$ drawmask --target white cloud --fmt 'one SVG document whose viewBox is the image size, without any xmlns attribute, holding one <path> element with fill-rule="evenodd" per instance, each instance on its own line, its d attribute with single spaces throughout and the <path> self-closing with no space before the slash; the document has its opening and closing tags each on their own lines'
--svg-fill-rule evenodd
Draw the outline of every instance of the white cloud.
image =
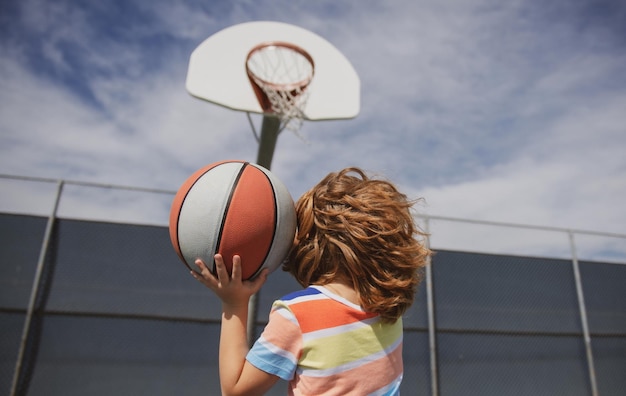
<svg viewBox="0 0 626 396">
<path fill-rule="evenodd" d="M 207 36 L 228 25 L 253 20 L 281 20 L 308 28 L 333 42 L 352 61 L 362 81 L 362 113 L 354 120 L 305 123 L 301 132 L 309 143 L 286 131 L 280 136 L 272 168 L 297 197 L 329 172 L 353 165 L 388 176 L 413 195 L 425 196 L 431 214 L 599 230 L 625 233 L 626 213 L 620 198 L 625 196 L 626 88 L 621 71 L 626 60 L 609 26 L 589 22 L 583 31 L 576 6 L 558 19 L 559 4 L 548 7 L 544 18 L 538 7 L 527 2 L 459 1 L 454 3 L 394 1 L 364 6 L 359 2 L 301 4 L 297 7 L 290 2 L 245 2 L 205 4 L 154 2 L 141 10 L 134 24 L 125 19 L 110 29 L 120 29 L 128 35 L 117 39 L 89 22 L 107 9 L 105 3 L 93 8 L 79 8 L 64 2 L 23 2 L 24 20 L 16 25 L 37 40 L 20 42 L 15 36 L 0 48 L 0 173 L 85 180 L 105 183 L 176 189 L 191 172 L 209 162 L 229 158 L 255 160 L 257 148 L 245 115 L 194 99 L 183 90 L 189 52 Z M 32 54 L 39 50 L 43 65 L 33 66 Z M 253 118 L 258 130 L 261 117 Z"/>
</svg>

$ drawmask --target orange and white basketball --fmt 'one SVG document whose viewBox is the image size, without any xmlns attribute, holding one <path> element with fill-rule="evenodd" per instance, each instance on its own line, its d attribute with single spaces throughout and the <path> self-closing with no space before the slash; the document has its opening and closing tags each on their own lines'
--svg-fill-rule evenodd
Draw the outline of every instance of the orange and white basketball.
<svg viewBox="0 0 626 396">
<path fill-rule="evenodd" d="M 242 161 L 224 161 L 208 165 L 198 170 L 186 180 L 178 191 L 173 201 L 170 213 L 169 229 L 171 241 L 176 252 L 188 269 L 196 270 L 195 259 L 200 258 L 214 271 L 214 256 L 217 252 L 223 256 L 228 272 L 232 271 L 232 255 L 241 255 L 243 280 L 252 278 L 265 267 L 272 271 L 278 267 L 286 257 L 293 243 L 296 227 L 296 217 L 293 199 L 284 184 L 270 171 L 258 165 Z"/>
</svg>

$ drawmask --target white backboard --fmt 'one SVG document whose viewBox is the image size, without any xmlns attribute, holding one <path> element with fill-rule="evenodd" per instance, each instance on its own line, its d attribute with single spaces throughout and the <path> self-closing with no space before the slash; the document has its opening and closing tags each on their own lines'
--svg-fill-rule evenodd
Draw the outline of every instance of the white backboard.
<svg viewBox="0 0 626 396">
<path fill-rule="evenodd" d="M 360 82 L 357 74 L 350 62 L 341 52 L 325 39 L 314 33 L 293 25 L 277 22 L 262 21 L 244 23 L 232 26 L 215 33 L 199 45 L 191 54 L 186 83 L 187 92 L 196 97 L 234 110 L 263 114 L 247 75 L 245 65 L 247 55 L 252 48 L 261 43 L 273 41 L 282 41 L 297 45 L 310 54 L 315 63 L 315 71 L 313 79 L 307 89 L 308 99 L 304 110 L 304 119 L 312 120 L 348 119 L 356 117 L 360 109 Z"/>
</svg>

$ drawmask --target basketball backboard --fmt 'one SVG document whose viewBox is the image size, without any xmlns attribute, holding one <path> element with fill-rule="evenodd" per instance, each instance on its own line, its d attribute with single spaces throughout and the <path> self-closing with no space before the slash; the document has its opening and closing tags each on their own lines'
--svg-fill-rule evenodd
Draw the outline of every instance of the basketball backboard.
<svg viewBox="0 0 626 396">
<path fill-rule="evenodd" d="M 315 64 L 315 73 L 307 89 L 308 98 L 303 111 L 304 119 L 313 120 L 349 119 L 357 116 L 360 109 L 360 82 L 357 74 L 350 62 L 339 50 L 326 40 L 315 33 L 299 27 L 281 22 L 260 21 L 244 23 L 232 26 L 215 33 L 200 44 L 191 54 L 186 83 L 187 92 L 196 97 L 234 110 L 252 113 L 264 113 L 248 78 L 246 70 L 246 59 L 252 49 L 262 43 L 279 41 L 290 43 L 302 48 L 312 57 Z"/>
</svg>

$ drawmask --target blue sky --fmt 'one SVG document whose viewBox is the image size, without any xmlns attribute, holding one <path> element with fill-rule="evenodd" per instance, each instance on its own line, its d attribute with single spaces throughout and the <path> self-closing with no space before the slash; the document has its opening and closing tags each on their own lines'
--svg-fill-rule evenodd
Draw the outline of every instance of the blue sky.
<svg viewBox="0 0 626 396">
<path fill-rule="evenodd" d="M 224 159 L 255 160 L 257 147 L 245 115 L 190 97 L 184 86 L 190 53 L 207 37 L 234 24 L 265 19 L 289 23 L 311 30 L 334 44 L 352 63 L 361 80 L 361 113 L 354 120 L 306 122 L 300 132 L 306 141 L 286 131 L 279 138 L 272 168 L 296 198 L 328 172 L 355 165 L 392 179 L 411 196 L 427 199 L 420 211 L 434 215 L 604 231 L 626 234 L 626 51 L 626 3 L 618 1 L 557 0 L 548 2 L 483 0 L 299 1 L 121 1 L 4 0 L 0 5 L 0 173 L 176 190 L 188 175 L 205 164 Z M 12 194 L 5 186 L 5 200 L 29 200 L 34 198 Z"/>
</svg>

